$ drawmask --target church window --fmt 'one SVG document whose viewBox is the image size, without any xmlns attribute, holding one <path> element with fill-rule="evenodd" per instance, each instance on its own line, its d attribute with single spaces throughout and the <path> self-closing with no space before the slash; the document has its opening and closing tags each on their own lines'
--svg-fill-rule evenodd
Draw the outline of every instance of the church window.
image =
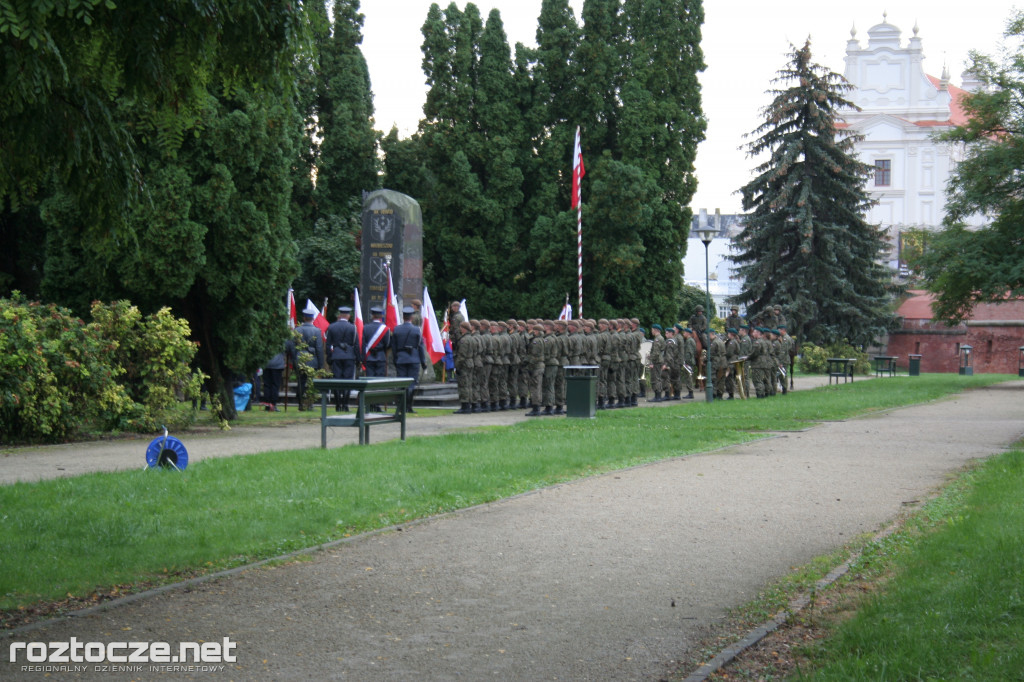
<svg viewBox="0 0 1024 682">
<path fill-rule="evenodd" d="M 887 186 L 891 186 L 891 160 L 887 159 L 877 159 L 875 161 L 874 184 L 876 187 Z"/>
</svg>

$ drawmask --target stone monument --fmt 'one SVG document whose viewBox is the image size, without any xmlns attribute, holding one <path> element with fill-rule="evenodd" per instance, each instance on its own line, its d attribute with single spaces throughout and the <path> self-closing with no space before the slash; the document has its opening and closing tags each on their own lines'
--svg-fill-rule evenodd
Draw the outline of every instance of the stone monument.
<svg viewBox="0 0 1024 682">
<path fill-rule="evenodd" d="M 423 290 L 422 233 L 422 215 L 418 202 L 405 194 L 385 189 L 364 194 L 362 220 L 360 297 L 364 318 L 368 320 L 370 306 L 384 305 L 387 288 L 387 268 L 390 267 L 400 310 L 404 303 L 420 298 Z"/>
</svg>

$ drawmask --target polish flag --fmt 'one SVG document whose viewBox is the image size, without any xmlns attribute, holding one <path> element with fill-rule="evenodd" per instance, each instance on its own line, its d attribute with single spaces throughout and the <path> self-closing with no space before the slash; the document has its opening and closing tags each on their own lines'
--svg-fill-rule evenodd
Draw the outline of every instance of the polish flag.
<svg viewBox="0 0 1024 682">
<path fill-rule="evenodd" d="M 399 318 L 397 304 L 397 300 L 394 293 L 391 270 L 388 267 L 388 283 L 387 296 L 385 304 L 385 314 L 384 323 L 388 330 L 392 331 L 399 325 Z"/>
<path fill-rule="evenodd" d="M 307 299 L 307 306 L 305 311 L 313 311 L 314 317 L 312 324 L 321 330 L 322 335 L 325 337 L 328 326 L 329 328 L 329 323 L 320 310 L 312 303 L 310 299 Z"/>
<path fill-rule="evenodd" d="M 445 352 L 441 333 L 439 329 L 436 316 L 428 291 L 425 286 L 423 291 L 422 318 L 422 336 L 432 364 L 436 363 L 444 357 Z"/>
<path fill-rule="evenodd" d="M 359 295 L 358 288 L 354 288 L 354 325 L 356 329 L 356 347 L 362 349 L 362 342 L 364 325 Z M 360 353 L 357 361 L 362 362 L 362 357 Z"/>
<path fill-rule="evenodd" d="M 581 180 L 585 174 L 585 170 L 582 155 L 581 145 L 580 128 L 578 127 L 576 132 L 573 159 L 572 191 L 571 208 L 577 208 L 581 200 Z"/>
<path fill-rule="evenodd" d="M 297 310 L 294 295 L 294 289 L 289 289 L 287 294 L 286 305 L 289 328 L 291 329 L 295 329 L 297 325 Z"/>
</svg>

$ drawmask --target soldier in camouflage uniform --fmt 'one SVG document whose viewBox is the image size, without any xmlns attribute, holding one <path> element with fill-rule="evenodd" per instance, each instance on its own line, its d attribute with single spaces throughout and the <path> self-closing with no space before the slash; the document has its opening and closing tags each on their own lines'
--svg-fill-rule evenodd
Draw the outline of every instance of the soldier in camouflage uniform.
<svg viewBox="0 0 1024 682">
<path fill-rule="evenodd" d="M 736 372 L 736 363 L 740 356 L 740 346 L 738 340 L 738 330 L 731 327 L 727 329 L 727 337 L 725 341 L 725 345 L 727 366 L 726 383 L 724 391 L 728 393 L 729 399 L 734 399 L 735 395 L 737 381 Z"/>
<path fill-rule="evenodd" d="M 545 354 L 544 327 L 539 324 L 535 324 L 530 331 L 527 350 L 527 364 L 531 379 L 530 391 L 531 401 L 531 409 L 525 416 L 538 416 L 542 414 L 540 410 L 543 400 L 543 395 L 545 371 Z"/>
<path fill-rule="evenodd" d="M 750 329 L 748 325 L 744 325 L 739 328 L 739 334 L 740 356 L 748 358 L 743 363 L 743 377 L 745 394 L 749 398 L 755 395 L 751 375 L 751 370 L 749 358 L 753 345 L 753 339 L 749 336 Z"/>
<path fill-rule="evenodd" d="M 666 341 L 662 334 L 662 326 L 654 322 L 651 326 L 652 342 L 647 361 L 648 372 L 652 391 L 654 395 L 650 402 L 663 402 L 662 394 L 664 390 L 662 377 L 665 367 L 665 353 Z"/>
<path fill-rule="evenodd" d="M 698 361 L 696 339 L 696 333 L 690 328 L 686 328 L 682 330 L 684 335 L 683 345 L 682 362 L 689 368 L 688 372 L 684 367 L 682 376 L 687 390 L 687 394 L 681 397 L 688 399 L 694 399 L 693 389 L 698 371 L 697 363 Z"/>
<path fill-rule="evenodd" d="M 474 334 L 477 338 L 478 350 L 474 373 L 476 390 L 475 389 L 476 405 L 473 411 L 477 413 L 490 412 L 490 375 L 494 364 L 492 340 L 489 331 L 489 323 L 484 320 L 473 320 Z"/>
<path fill-rule="evenodd" d="M 598 331 L 597 335 L 599 359 L 598 388 L 598 401 L 597 410 L 606 409 L 610 402 L 611 366 L 610 325 L 609 321 L 603 318 L 598 321 Z"/>
<path fill-rule="evenodd" d="M 474 339 L 471 333 L 472 325 L 468 322 L 461 322 L 458 336 L 463 340 L 460 344 L 460 352 L 454 356 L 460 408 L 455 414 L 469 414 L 473 412 L 474 393 L 474 373 L 476 357 L 476 347 Z"/>
<path fill-rule="evenodd" d="M 721 399 L 726 385 L 726 377 L 728 368 L 725 343 L 719 336 L 717 331 L 713 328 L 708 330 L 709 342 L 709 352 L 711 360 L 711 368 L 714 375 L 712 380 L 715 399 Z"/>
<path fill-rule="evenodd" d="M 556 382 L 559 368 L 561 364 L 561 345 L 557 338 L 553 321 L 547 320 L 544 323 L 545 334 L 543 338 L 545 365 L 543 381 L 543 400 L 544 406 L 543 415 L 548 416 L 554 414 L 554 407 L 556 403 Z"/>
</svg>

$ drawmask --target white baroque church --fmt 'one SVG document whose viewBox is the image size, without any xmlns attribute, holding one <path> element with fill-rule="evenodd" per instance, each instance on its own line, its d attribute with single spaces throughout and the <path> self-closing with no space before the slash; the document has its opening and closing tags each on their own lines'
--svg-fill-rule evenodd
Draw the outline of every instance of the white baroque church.
<svg viewBox="0 0 1024 682">
<path fill-rule="evenodd" d="M 965 95 L 981 87 L 970 72 L 963 72 L 961 87 L 952 85 L 946 64 L 939 78 L 925 73 L 922 42 L 916 23 L 907 44 L 903 44 L 901 30 L 887 21 L 887 15 L 883 14 L 883 22 L 868 29 L 868 46 L 861 46 L 855 27 L 847 44 L 844 77 L 855 88 L 846 95 L 861 111 L 848 110 L 843 114 L 844 126 L 863 137 L 856 147 L 861 161 L 875 168 L 867 186 L 870 196 L 878 202 L 867 217 L 869 222 L 880 225 L 886 230 L 892 249 L 887 261 L 895 268 L 903 265 L 900 256 L 904 230 L 914 228 L 936 229 L 945 216 L 946 186 L 952 171 L 963 157 L 963 145 L 933 140 L 934 134 L 966 122 L 962 101 Z"/>
</svg>

